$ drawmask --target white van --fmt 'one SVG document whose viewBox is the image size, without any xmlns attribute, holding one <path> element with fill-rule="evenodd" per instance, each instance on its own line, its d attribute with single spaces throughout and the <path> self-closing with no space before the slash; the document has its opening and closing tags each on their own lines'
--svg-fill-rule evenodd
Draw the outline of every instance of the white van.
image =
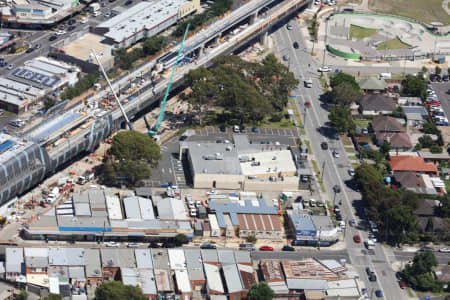
<svg viewBox="0 0 450 300">
<path fill-rule="evenodd" d="M 383 79 L 390 79 L 392 78 L 392 74 L 390 73 L 380 73 L 380 77 Z"/>
<path fill-rule="evenodd" d="M 316 207 L 316 200 L 314 199 L 310 199 L 310 201 L 309 202 L 311 207 Z"/>
<path fill-rule="evenodd" d="M 233 127 L 233 132 L 238 133 L 240 132 L 240 130 L 239 126 L 235 125 Z"/>
</svg>

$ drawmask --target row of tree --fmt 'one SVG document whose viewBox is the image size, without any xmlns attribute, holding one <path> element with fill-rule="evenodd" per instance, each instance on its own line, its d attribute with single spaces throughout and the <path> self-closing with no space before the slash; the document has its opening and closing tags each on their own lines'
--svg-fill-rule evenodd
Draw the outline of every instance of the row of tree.
<svg viewBox="0 0 450 300">
<path fill-rule="evenodd" d="M 287 103 L 290 91 L 300 83 L 288 69 L 288 68 L 277 61 L 273 54 L 268 54 L 261 63 L 246 62 L 237 56 L 222 56 L 213 61 L 214 65 L 210 70 L 202 67 L 190 71 L 184 78 L 187 86 L 191 87 L 192 93 L 184 94 L 180 97 L 189 102 L 194 108 L 201 124 L 206 106 L 213 104 L 224 109 L 218 118 L 223 122 L 243 124 L 248 123 L 256 124 L 266 118 L 277 118 L 283 111 Z"/>
<path fill-rule="evenodd" d="M 407 282 L 409 286 L 416 290 L 425 292 L 429 291 L 434 292 L 441 292 L 443 289 L 444 283 L 438 280 L 435 274 L 434 269 L 437 265 L 437 260 L 434 254 L 430 251 L 426 251 L 415 255 L 414 259 L 412 264 L 406 265 L 404 269 L 401 273 L 402 278 Z"/>
<path fill-rule="evenodd" d="M 96 73 L 91 73 L 87 74 L 78 80 L 78 81 L 74 86 L 70 86 L 66 88 L 60 96 L 61 99 L 64 100 L 69 99 L 69 100 L 74 98 L 80 95 L 91 88 L 95 84 L 99 77 L 99 72 L 94 72 Z"/>
<path fill-rule="evenodd" d="M 115 52 L 115 61 L 116 66 L 124 70 L 128 70 L 132 68 L 134 62 L 140 59 L 145 57 L 154 55 L 161 51 L 165 45 L 165 38 L 161 35 L 157 35 L 146 39 L 142 42 L 141 47 L 135 47 L 129 51 L 123 47 Z"/>
</svg>

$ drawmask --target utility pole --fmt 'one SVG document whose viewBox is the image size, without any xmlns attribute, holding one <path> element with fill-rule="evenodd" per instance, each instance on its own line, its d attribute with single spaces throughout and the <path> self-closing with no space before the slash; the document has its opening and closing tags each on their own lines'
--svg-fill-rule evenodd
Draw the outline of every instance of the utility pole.
<svg viewBox="0 0 450 300">
<path fill-rule="evenodd" d="M 321 227 L 319 227 L 318 243 L 318 249 L 320 252 L 320 245 L 321 231 Z"/>
</svg>

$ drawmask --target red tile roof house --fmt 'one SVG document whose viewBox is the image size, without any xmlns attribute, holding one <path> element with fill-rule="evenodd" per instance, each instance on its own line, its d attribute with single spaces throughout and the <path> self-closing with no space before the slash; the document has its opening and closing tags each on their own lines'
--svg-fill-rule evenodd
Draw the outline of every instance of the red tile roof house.
<svg viewBox="0 0 450 300">
<path fill-rule="evenodd" d="M 391 156 L 389 164 L 390 168 L 393 172 L 415 172 L 425 174 L 432 176 L 438 176 L 438 168 L 434 163 L 430 162 L 426 163 L 423 158 L 414 156 L 406 156 L 400 155 L 402 156 Z"/>
</svg>

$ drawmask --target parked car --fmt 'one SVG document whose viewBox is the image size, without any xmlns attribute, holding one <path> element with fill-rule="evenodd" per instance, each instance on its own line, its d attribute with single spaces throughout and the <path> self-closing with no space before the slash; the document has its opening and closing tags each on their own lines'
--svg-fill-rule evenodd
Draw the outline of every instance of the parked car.
<svg viewBox="0 0 450 300">
<path fill-rule="evenodd" d="M 297 49 L 299 48 L 299 46 L 298 42 L 294 42 L 293 45 L 294 48 Z"/>
<path fill-rule="evenodd" d="M 202 249 L 216 249 L 216 245 L 206 242 L 204 243 L 202 243 L 200 247 Z"/>
<path fill-rule="evenodd" d="M 420 248 L 420 251 L 423 252 L 427 251 L 431 251 L 431 252 L 435 250 L 431 247 L 427 246 L 422 246 L 424 247 Z"/>
<path fill-rule="evenodd" d="M 270 246 L 265 245 L 263 246 L 262 246 L 258 249 L 261 251 L 274 251 L 274 248 Z"/>
<path fill-rule="evenodd" d="M 328 149 L 328 145 L 327 142 L 322 142 L 321 145 L 322 150 L 327 150 Z"/>
<path fill-rule="evenodd" d="M 359 235 L 355 235 L 354 234 L 353 239 L 355 243 L 360 243 L 361 241 L 361 239 Z"/>
<path fill-rule="evenodd" d="M 243 250 L 252 251 L 256 250 L 255 246 L 252 244 L 240 244 L 239 246 L 239 250 Z"/>
<path fill-rule="evenodd" d="M 382 298 L 383 296 L 383 294 L 381 290 L 377 290 L 376 289 L 375 294 L 378 298 Z"/>
<path fill-rule="evenodd" d="M 14 64 L 9 64 L 7 68 L 7 69 L 12 70 L 14 68 Z"/>
<path fill-rule="evenodd" d="M 333 150 L 332 154 L 333 152 L 333 157 L 338 158 L 340 158 L 340 154 L 339 151 L 335 150 Z"/>
<path fill-rule="evenodd" d="M 291 24 L 287 24 L 286 28 L 289 30 L 293 30 L 291 29 L 293 28 Z"/>
<path fill-rule="evenodd" d="M 283 246 L 281 250 L 284 251 L 295 251 L 295 248 L 291 246 L 287 245 Z"/>
<path fill-rule="evenodd" d="M 127 247 L 130 248 L 138 248 L 139 244 L 132 242 L 131 242 L 127 244 Z"/>
<path fill-rule="evenodd" d="M 348 171 L 348 173 L 350 176 L 354 176 L 355 174 L 355 170 L 352 168 L 351 167 Z"/>
<path fill-rule="evenodd" d="M 57 39 L 57 36 L 55 35 L 53 35 L 49 37 L 49 41 L 53 41 Z"/>
<path fill-rule="evenodd" d="M 449 75 L 444 75 L 442 78 L 443 81 L 449 81 Z"/>
<path fill-rule="evenodd" d="M 26 53 L 30 53 L 34 51 L 34 48 L 31 47 L 27 49 L 26 52 Z"/>
<path fill-rule="evenodd" d="M 127 6 L 132 4 L 134 2 L 131 0 L 129 0 L 125 2 L 126 7 Z"/>
<path fill-rule="evenodd" d="M 439 252 L 446 253 L 450 253 L 450 248 L 441 248 L 440 247 Z"/>
<path fill-rule="evenodd" d="M 399 281 L 399 285 L 401 289 L 405 289 L 407 286 L 405 281 Z"/>
<path fill-rule="evenodd" d="M 355 219 L 350 219 L 349 222 L 350 227 L 351 226 L 355 226 L 356 224 L 356 223 Z"/>
<path fill-rule="evenodd" d="M 120 246 L 119 243 L 115 242 L 108 242 L 104 244 L 107 246 L 105 247 L 118 247 Z"/>
</svg>

